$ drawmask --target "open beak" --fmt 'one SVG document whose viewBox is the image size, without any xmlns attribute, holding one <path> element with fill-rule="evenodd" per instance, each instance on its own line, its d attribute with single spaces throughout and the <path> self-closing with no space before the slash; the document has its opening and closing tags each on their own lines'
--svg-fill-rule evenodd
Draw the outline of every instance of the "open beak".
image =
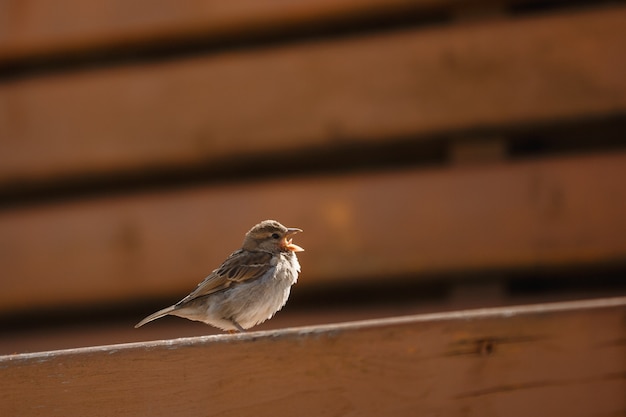
<svg viewBox="0 0 626 417">
<path fill-rule="evenodd" d="M 301 252 L 305 250 L 301 247 L 297 245 L 292 243 L 292 238 L 289 237 L 297 233 L 302 232 L 302 230 L 298 228 L 288 228 L 286 233 L 282 241 L 281 245 L 283 248 L 293 252 Z"/>
</svg>

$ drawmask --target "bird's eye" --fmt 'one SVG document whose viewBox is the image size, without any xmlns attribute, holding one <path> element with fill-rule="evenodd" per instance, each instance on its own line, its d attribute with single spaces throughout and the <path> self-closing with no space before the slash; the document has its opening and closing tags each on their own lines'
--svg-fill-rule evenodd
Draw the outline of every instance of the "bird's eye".
<svg viewBox="0 0 626 417">
<path fill-rule="evenodd" d="M 277 233 L 274 233 L 270 236 L 274 239 L 279 239 L 280 237 L 281 236 Z"/>
</svg>

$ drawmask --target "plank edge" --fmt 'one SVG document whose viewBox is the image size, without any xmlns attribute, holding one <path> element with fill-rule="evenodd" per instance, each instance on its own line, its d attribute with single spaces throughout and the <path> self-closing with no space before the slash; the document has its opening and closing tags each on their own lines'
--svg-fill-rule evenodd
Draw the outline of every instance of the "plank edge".
<svg viewBox="0 0 626 417">
<path fill-rule="evenodd" d="M 121 351 L 167 349 L 172 349 L 217 343 L 252 343 L 260 339 L 299 338 L 319 337 L 321 335 L 332 335 L 338 332 L 357 331 L 362 329 L 430 322 L 441 322 L 461 320 L 471 320 L 495 318 L 507 318 L 515 316 L 530 316 L 544 314 L 575 312 L 612 308 L 626 308 L 626 297 L 611 297 L 594 299 L 549 303 L 473 309 L 448 312 L 423 314 L 364 320 L 330 324 L 306 326 L 263 331 L 250 332 L 241 334 L 223 334 L 129 343 L 75 348 L 0 356 L 0 369 L 24 362 L 46 362 L 60 357 L 99 354 L 114 354 Z"/>
</svg>

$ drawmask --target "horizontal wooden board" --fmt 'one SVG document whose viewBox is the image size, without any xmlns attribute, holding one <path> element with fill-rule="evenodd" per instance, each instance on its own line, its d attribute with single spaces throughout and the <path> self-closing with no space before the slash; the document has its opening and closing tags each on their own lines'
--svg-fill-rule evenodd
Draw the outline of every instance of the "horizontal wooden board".
<svg viewBox="0 0 626 417">
<path fill-rule="evenodd" d="M 0 260 L 3 289 L 0 293 L 0 310 L 98 302 L 158 296 L 182 297 L 233 250 L 238 248 L 245 232 L 261 219 L 274 218 L 289 226 L 304 229 L 295 241 L 307 250 L 299 256 L 303 270 L 298 289 L 317 284 L 349 283 L 356 285 L 363 280 L 381 280 L 403 276 L 419 278 L 425 274 L 495 269 L 524 268 L 618 262 L 626 261 L 626 189 L 622 180 L 626 177 L 626 153 L 464 167 L 294 179 L 279 181 L 199 187 L 181 190 L 0 211 Z"/>
<path fill-rule="evenodd" d="M 287 305 L 270 320 L 254 327 L 251 331 L 264 331 L 306 326 L 335 324 L 349 321 L 368 320 L 410 315 L 438 313 L 472 309 L 561 302 L 565 301 L 626 296 L 626 291 L 613 288 L 590 291 L 571 290 L 551 291 L 529 294 L 493 293 L 488 286 L 469 281 L 458 284 L 450 283 L 453 293 L 436 294 L 425 292 L 422 286 L 395 281 L 393 287 L 385 293 L 372 296 L 365 301 L 363 297 L 364 288 L 356 288 L 356 297 L 330 289 L 322 294 L 302 292 L 299 288 L 293 292 Z M 212 335 L 225 334 L 221 330 L 200 322 L 168 316 L 136 330 L 133 326 L 144 316 L 164 306 L 165 301 L 148 303 L 139 303 L 133 310 L 125 308 L 123 314 L 119 309 L 119 304 L 110 304 L 106 318 L 101 310 L 73 311 L 73 315 L 57 316 L 38 313 L 12 315 L 13 321 L 3 320 L 3 330 L 0 334 L 0 356 L 82 347 Z"/>
<path fill-rule="evenodd" d="M 3 415 L 38 416 L 108 416 L 113 415 L 190 416 L 195 415 L 246 416 L 340 415 L 349 416 L 412 415 L 477 416 L 614 416 L 626 414 L 626 326 L 626 297 L 580 302 L 466 311 L 236 335 L 214 336 L 0 357 L 0 409 Z"/>
<path fill-rule="evenodd" d="M 478 25 L 470 24 L 406 30 L 390 33 L 217 54 L 183 60 L 64 74 L 0 84 L 0 185 L 86 175 L 100 175 L 149 169 L 201 166 L 241 156 L 313 149 L 332 149 L 333 146 L 426 137 L 433 134 L 479 128 L 489 129 L 577 118 L 623 115 L 626 111 L 626 56 L 622 50 L 626 31 L 626 7 L 618 6 L 582 12 L 511 20 L 504 19 Z"/>
<path fill-rule="evenodd" d="M 196 38 L 222 40 L 230 38 L 252 37 L 267 32 L 296 32 L 303 27 L 334 25 L 340 21 L 347 25 L 351 22 L 411 13 L 418 17 L 422 13 L 443 9 L 475 6 L 481 3 L 474 0 L 301 0 L 293 2 L 281 0 L 234 0 L 226 2 L 218 0 L 198 0 L 181 2 L 174 0 L 150 1 L 136 0 L 131 4 L 123 0 L 92 0 L 87 8 L 81 0 L 58 0 L 53 3 L 43 0 L 0 0 L 0 62 L 28 58 L 93 50 L 130 47 L 139 48 L 157 43 L 175 43 Z M 504 4 L 532 3 L 538 0 L 500 0 Z"/>
</svg>

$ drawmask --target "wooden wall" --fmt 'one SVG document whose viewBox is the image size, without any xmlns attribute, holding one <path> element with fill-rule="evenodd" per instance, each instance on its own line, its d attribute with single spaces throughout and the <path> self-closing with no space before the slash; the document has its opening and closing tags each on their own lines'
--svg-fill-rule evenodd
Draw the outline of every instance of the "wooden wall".
<svg viewBox="0 0 626 417">
<path fill-rule="evenodd" d="M 307 250 L 299 256 L 303 272 L 286 308 L 258 330 L 310 325 L 312 330 L 269 332 L 260 338 L 285 353 L 299 345 L 311 362 L 322 351 L 325 363 L 342 352 L 355 352 L 385 368 L 398 369 L 381 378 L 399 384 L 396 409 L 385 403 L 369 412 L 418 410 L 430 415 L 517 415 L 506 408 L 516 403 L 519 415 L 558 415 L 566 408 L 532 410 L 532 404 L 554 395 L 575 398 L 568 415 L 620 415 L 626 408 L 618 393 L 623 387 L 623 327 L 615 324 L 624 313 L 623 300 L 599 298 L 626 295 L 626 52 L 626 4 L 622 1 L 500 0 L 316 0 L 150 1 L 0 0 L 0 355 L 220 333 L 201 324 L 168 317 L 136 331 L 131 326 L 148 313 L 179 300 L 236 247 L 250 226 L 268 217 L 305 230 L 295 240 Z M 16 399 L 45 369 L 97 358 L 93 371 L 143 361 L 180 361 L 167 343 L 72 351 L 49 360 L 46 354 L 0 357 L 0 368 L 13 382 L 0 401 L 0 409 L 23 415 Z M 432 375 L 436 366 L 421 355 L 413 369 L 409 353 L 434 348 L 433 358 L 468 340 L 516 340 L 502 365 L 485 365 L 463 356 L 460 372 Z M 377 387 L 346 388 L 358 375 L 339 366 L 333 387 L 302 396 L 304 385 L 288 390 L 285 410 L 332 394 L 339 404 L 315 413 L 366 415 L 362 394 Z M 231 338 L 219 336 L 174 343 L 178 350 L 193 349 L 192 359 L 232 345 L 235 359 L 256 346 L 253 335 Z M 569 342 L 583 345 L 555 367 L 533 367 L 523 379 L 508 367 L 536 352 L 546 364 Z M 87 412 L 46 384 L 38 404 L 79 415 Z M 458 309 L 516 305 L 584 299 L 598 300 L 548 305 L 545 325 L 534 307 L 458 313 Z M 603 342 L 617 346 L 603 362 L 584 362 Z M 201 364 L 223 370 L 206 384 L 229 384 L 226 365 L 212 359 Z M 313 369 L 292 359 L 285 386 Z M 415 371 L 428 372 L 434 382 L 406 385 Z M 394 317 L 388 321 L 332 327 L 328 323 Z M 263 404 L 262 393 L 230 411 Z M 218 408 L 223 416 L 233 394 L 222 393 Z M 405 320 L 396 316 L 451 311 L 450 316 L 415 316 Z M 154 383 L 156 394 L 184 390 Z M 257 371 L 265 377 L 274 363 L 268 358 Z M 460 378 L 459 387 L 441 388 L 448 380 Z M 147 414 L 143 405 L 133 404 L 133 414 Z M 511 326 L 527 329 L 510 335 L 502 330 Z M 409 402 L 409 386 L 423 402 Z M 381 352 L 365 349 L 369 336 Z M 164 376 L 175 369 L 165 365 L 156 372 Z M 569 365 L 573 375 L 556 378 Z M 476 318 L 468 330 L 462 317 Z M 94 385 L 111 383 L 97 375 Z M 472 389 L 472 379 L 488 378 Z M 434 339 L 417 337 L 432 330 Z M 519 311 L 519 322 L 507 315 Z M 576 406 L 584 402 L 607 407 Z"/>
</svg>

